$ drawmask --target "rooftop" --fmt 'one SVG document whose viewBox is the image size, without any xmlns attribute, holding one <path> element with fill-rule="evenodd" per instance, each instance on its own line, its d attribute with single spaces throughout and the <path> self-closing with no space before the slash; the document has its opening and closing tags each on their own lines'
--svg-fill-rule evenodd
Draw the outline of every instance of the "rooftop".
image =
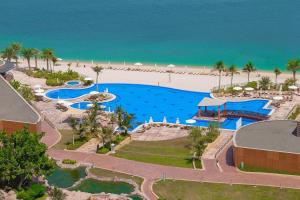
<svg viewBox="0 0 300 200">
<path fill-rule="evenodd" d="M 226 101 L 219 99 L 204 97 L 198 104 L 198 106 L 220 106 L 226 103 Z"/>
<path fill-rule="evenodd" d="M 14 64 L 10 62 L 6 62 L 2 60 L 0 60 L 0 74 L 1 74 L 5 73 L 14 68 Z"/>
<path fill-rule="evenodd" d="M 23 97 L 16 92 L 4 78 L 0 75 L 0 100 L 1 98 L 0 105 L 0 120 L 15 121 L 29 123 L 36 123 L 40 120 L 40 116 L 27 102 Z"/>
<path fill-rule="evenodd" d="M 286 120 L 274 120 L 272 121 L 264 121 L 245 126 L 238 130 L 235 135 L 234 140 L 234 146 L 248 148 L 265 150 L 281 152 L 300 153 L 300 137 L 297 137 L 295 134 L 297 123 L 296 121 Z"/>
</svg>

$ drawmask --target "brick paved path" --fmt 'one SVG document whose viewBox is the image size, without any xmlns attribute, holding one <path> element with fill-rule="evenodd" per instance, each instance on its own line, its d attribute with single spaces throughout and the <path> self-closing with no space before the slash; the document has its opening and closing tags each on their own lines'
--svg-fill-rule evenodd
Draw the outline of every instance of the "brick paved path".
<svg viewBox="0 0 300 200">
<path fill-rule="evenodd" d="M 214 159 L 203 159 L 204 170 L 195 170 L 186 168 L 182 168 L 158 165 L 139 162 L 109 156 L 90 153 L 49 149 L 48 152 L 49 156 L 55 159 L 62 159 L 66 158 L 73 159 L 81 163 L 88 163 L 92 164 L 96 167 L 117 171 L 142 177 L 144 178 L 144 182 L 142 186 L 142 192 L 150 199 L 157 199 L 155 195 L 152 192 L 152 186 L 154 182 L 162 177 L 164 173 L 168 179 L 176 179 L 208 182 L 233 183 L 276 186 L 283 187 L 300 188 L 300 177 L 294 176 L 281 175 L 244 173 L 237 171 L 232 165 L 232 157 L 231 144 L 229 143 L 220 154 L 217 159 L 222 170 L 222 173 L 219 169 Z M 48 130 L 52 128 L 45 126 L 47 129 L 47 133 L 43 141 L 50 145 L 51 141 L 57 141 L 57 133 L 52 132 L 56 130 Z M 56 139 L 52 138 L 56 137 Z"/>
</svg>

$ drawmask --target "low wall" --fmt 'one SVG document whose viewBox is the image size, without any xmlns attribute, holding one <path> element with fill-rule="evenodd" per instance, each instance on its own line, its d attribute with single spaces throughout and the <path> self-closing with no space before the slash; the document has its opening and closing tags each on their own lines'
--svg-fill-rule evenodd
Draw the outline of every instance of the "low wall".
<svg viewBox="0 0 300 200">
<path fill-rule="evenodd" d="M 234 162 L 236 167 L 239 167 L 242 161 L 246 166 L 258 167 L 261 168 L 276 170 L 281 170 L 293 173 L 298 172 L 300 173 L 300 154 L 289 153 L 281 152 L 274 152 L 265 150 L 251 149 L 247 148 L 237 147 L 233 146 Z"/>
<path fill-rule="evenodd" d="M 32 124 L 21 122 L 9 121 L 4 120 L 0 121 L 0 130 L 2 130 L 9 134 L 10 134 L 16 131 L 23 129 L 25 127 L 27 127 L 28 128 L 30 132 L 40 132 L 41 130 L 41 122 L 35 123 L 37 124 Z"/>
</svg>

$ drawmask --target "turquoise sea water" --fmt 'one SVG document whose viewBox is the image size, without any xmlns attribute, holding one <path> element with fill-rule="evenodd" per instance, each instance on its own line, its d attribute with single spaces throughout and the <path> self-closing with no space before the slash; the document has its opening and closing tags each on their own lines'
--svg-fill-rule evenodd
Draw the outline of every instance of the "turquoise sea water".
<svg viewBox="0 0 300 200">
<path fill-rule="evenodd" d="M 283 68 L 288 59 L 300 56 L 300 16 L 299 12 L 300 6 L 300 0 L 164 0 L 157 1 L 143 0 L 125 0 L 121 1 L 113 0 L 106 1 L 100 0 L 43 0 L 5 0 L 1 3 L 0 22 L 0 49 L 13 41 L 21 41 L 24 45 L 41 48 L 48 47 L 55 49 L 57 56 L 67 59 L 95 60 L 104 61 L 129 62 L 170 63 L 184 65 L 213 65 L 219 58 L 230 64 L 234 63 L 240 66 L 249 60 L 253 61 L 259 69 L 272 69 L 275 65 Z"/>
</svg>

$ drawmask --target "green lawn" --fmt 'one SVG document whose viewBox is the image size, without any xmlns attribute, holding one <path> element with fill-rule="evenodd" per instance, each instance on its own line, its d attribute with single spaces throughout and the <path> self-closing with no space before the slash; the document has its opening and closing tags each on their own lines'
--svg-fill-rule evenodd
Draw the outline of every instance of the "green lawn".
<svg viewBox="0 0 300 200">
<path fill-rule="evenodd" d="M 300 173 L 295 172 L 295 173 L 290 172 L 282 170 L 277 170 L 262 168 L 258 167 L 254 167 L 246 165 L 245 164 L 243 170 L 239 165 L 239 169 L 242 171 L 251 172 L 256 172 L 269 173 L 282 174 L 291 175 L 295 175 L 300 176 Z"/>
<path fill-rule="evenodd" d="M 133 141 L 126 145 L 116 152 L 114 156 L 137 161 L 157 164 L 173 166 L 189 168 L 192 168 L 191 152 L 189 148 L 190 141 L 188 137 L 184 137 L 176 139 L 163 141 Z M 201 169 L 201 162 L 197 162 L 197 167 Z"/>
<path fill-rule="evenodd" d="M 71 150 L 76 149 L 85 143 L 91 138 L 87 137 L 81 139 L 80 141 L 77 134 L 74 135 L 75 143 L 74 148 L 73 145 L 69 145 L 69 148 L 67 144 L 68 143 L 72 143 L 73 137 L 73 130 L 66 129 L 62 129 L 60 130 L 59 130 L 61 134 L 61 140 L 53 147 L 56 149 L 62 150 L 67 148 Z"/>
<path fill-rule="evenodd" d="M 133 176 L 123 173 L 116 172 L 108 170 L 97 168 L 93 168 L 89 170 L 91 173 L 97 176 L 104 177 L 112 178 L 117 177 L 119 178 L 130 179 L 137 183 L 138 184 L 140 189 L 141 189 L 142 181 L 143 183 L 143 178 L 135 176 Z"/>
<path fill-rule="evenodd" d="M 272 187 L 257 186 L 235 185 L 224 184 L 208 183 L 204 183 L 188 181 L 179 181 L 168 180 L 164 181 L 160 181 L 154 184 L 153 187 L 154 192 L 162 199 L 167 200 L 231 200 L 300 200 L 300 190 L 292 189 L 283 189 Z"/>
</svg>

